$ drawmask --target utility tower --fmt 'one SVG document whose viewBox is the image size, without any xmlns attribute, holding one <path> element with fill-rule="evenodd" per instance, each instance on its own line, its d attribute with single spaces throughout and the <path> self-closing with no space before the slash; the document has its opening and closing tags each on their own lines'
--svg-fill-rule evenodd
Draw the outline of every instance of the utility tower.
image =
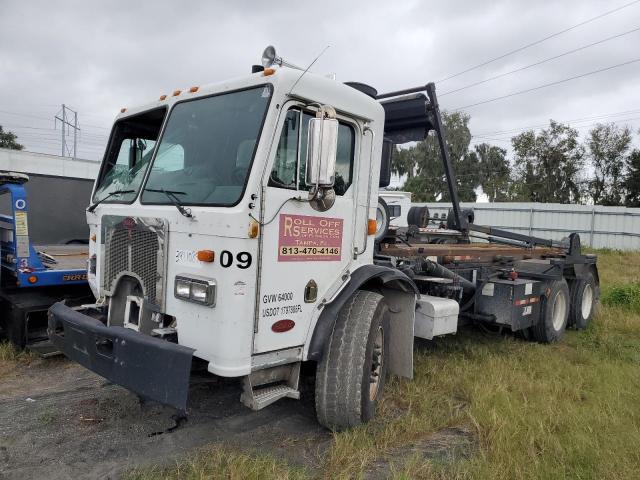
<svg viewBox="0 0 640 480">
<path fill-rule="evenodd" d="M 62 104 L 61 109 L 55 116 L 56 124 L 57 126 L 57 121 L 61 121 L 61 152 L 62 156 L 69 156 L 76 159 L 77 139 L 77 134 L 79 130 L 78 123 L 78 116 L 77 112 L 69 108 L 64 104 Z M 73 146 L 71 150 L 66 138 L 70 129 L 73 129 Z"/>
</svg>

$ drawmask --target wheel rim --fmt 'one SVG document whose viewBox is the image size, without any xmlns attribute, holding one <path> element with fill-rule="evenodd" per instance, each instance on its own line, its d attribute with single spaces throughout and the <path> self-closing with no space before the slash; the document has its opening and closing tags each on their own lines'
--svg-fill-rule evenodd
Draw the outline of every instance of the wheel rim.
<svg viewBox="0 0 640 480">
<path fill-rule="evenodd" d="M 384 333 L 382 327 L 379 327 L 376 333 L 376 336 L 374 341 L 371 365 L 370 380 L 369 397 L 371 401 L 375 400 L 378 394 L 380 385 L 384 358 Z"/>
<path fill-rule="evenodd" d="M 581 311 L 583 319 L 587 319 L 591 313 L 593 302 L 593 289 L 590 284 L 586 284 L 582 294 Z"/>
<path fill-rule="evenodd" d="M 387 221 L 387 213 L 385 209 L 379 204 L 378 205 L 376 211 L 376 230 L 375 237 L 376 241 L 381 240 L 385 232 L 384 232 Z"/>
<path fill-rule="evenodd" d="M 552 320 L 554 329 L 557 331 L 561 330 L 565 320 L 567 304 L 566 299 L 562 292 L 557 292 L 554 300 L 552 314 Z"/>
<path fill-rule="evenodd" d="M 381 208 L 377 208 L 376 215 L 376 231 L 379 232 L 384 222 L 384 214 Z"/>
</svg>

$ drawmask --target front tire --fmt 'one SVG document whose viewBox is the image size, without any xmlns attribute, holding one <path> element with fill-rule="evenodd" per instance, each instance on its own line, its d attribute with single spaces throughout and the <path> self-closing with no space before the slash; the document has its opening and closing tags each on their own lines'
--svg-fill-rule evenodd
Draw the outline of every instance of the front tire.
<svg viewBox="0 0 640 480">
<path fill-rule="evenodd" d="M 25 315 L 24 311 L 20 308 L 2 305 L 2 326 L 7 340 L 19 349 L 24 349 L 26 345 L 26 328 Z"/>
<path fill-rule="evenodd" d="M 347 302 L 340 311 L 333 332 L 317 370 L 315 390 L 316 413 L 320 424 L 332 430 L 341 430 L 365 423 L 374 417 L 377 404 L 383 392 L 387 368 L 387 354 L 389 343 L 389 314 L 383 296 L 374 292 L 359 290 Z"/>
<path fill-rule="evenodd" d="M 549 293 L 547 297 L 543 299 L 541 310 L 541 316 L 537 324 L 532 327 L 532 331 L 534 340 L 543 343 L 550 343 L 557 342 L 563 335 L 567 325 L 569 314 L 570 303 L 569 288 L 565 279 L 552 281 L 549 286 Z"/>
</svg>

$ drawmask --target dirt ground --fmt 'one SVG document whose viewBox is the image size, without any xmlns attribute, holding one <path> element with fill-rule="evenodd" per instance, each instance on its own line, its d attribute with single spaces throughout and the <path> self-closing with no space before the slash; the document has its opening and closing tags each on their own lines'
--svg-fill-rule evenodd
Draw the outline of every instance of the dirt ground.
<svg viewBox="0 0 640 480">
<path fill-rule="evenodd" d="M 196 372 L 192 375 L 188 416 L 186 421 L 176 420 L 175 410 L 152 403 L 141 404 L 138 397 L 124 389 L 61 357 L 33 361 L 30 365 L 23 365 L 0 379 L 0 479 L 44 478 L 51 479 L 104 478 L 119 478 L 121 473 L 133 467 L 172 462 L 198 447 L 221 441 L 226 447 L 267 452 L 294 465 L 302 465 L 313 468 L 331 442 L 331 435 L 316 424 L 313 409 L 313 391 L 303 390 L 303 401 L 282 400 L 259 412 L 253 412 L 239 402 L 241 390 L 240 383 Z"/>
</svg>

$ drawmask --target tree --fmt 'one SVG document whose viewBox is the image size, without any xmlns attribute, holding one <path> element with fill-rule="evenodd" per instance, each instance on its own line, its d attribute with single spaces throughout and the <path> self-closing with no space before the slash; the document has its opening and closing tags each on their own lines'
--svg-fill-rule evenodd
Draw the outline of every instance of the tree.
<svg viewBox="0 0 640 480">
<path fill-rule="evenodd" d="M 469 155 L 476 155 L 477 161 L 480 184 L 483 188 L 483 192 L 487 195 L 490 202 L 499 201 L 506 201 L 510 199 L 510 167 L 509 162 L 506 157 L 506 150 L 502 148 L 485 143 L 475 145 L 473 152 Z"/>
<path fill-rule="evenodd" d="M 589 193 L 595 204 L 615 206 L 622 205 L 624 198 L 623 175 L 625 167 L 625 156 L 631 145 L 631 132 L 628 126 L 620 127 L 611 122 L 610 124 L 599 124 L 589 132 L 589 136 L 586 143 L 589 157 L 594 170 L 594 178 L 589 181 Z"/>
<path fill-rule="evenodd" d="M 625 206 L 630 207 L 640 207 L 640 150 L 636 149 L 631 152 L 631 154 L 626 158 L 627 172 L 623 185 L 626 191 L 625 200 Z"/>
<path fill-rule="evenodd" d="M 0 124 L 0 148 L 5 148 L 17 150 L 23 150 L 24 146 L 16 142 L 18 136 L 11 132 L 7 131 L 7 132 L 3 131 L 3 128 Z"/>
<path fill-rule="evenodd" d="M 391 172 L 401 177 L 405 176 L 409 179 L 414 176 L 415 162 L 410 152 L 405 149 L 399 149 L 395 145 L 391 160 Z"/>
<path fill-rule="evenodd" d="M 516 186 L 514 194 L 516 199 L 524 201 L 568 203 L 579 202 L 582 195 L 581 181 L 579 176 L 584 164 L 584 150 L 578 141 L 578 131 L 567 126 L 551 120 L 548 128 L 543 130 L 538 134 L 533 130 L 525 132 L 512 138 L 515 157 L 515 176 Z"/>
<path fill-rule="evenodd" d="M 450 199 L 438 142 L 433 132 L 423 141 L 419 142 L 414 146 L 405 150 L 404 167 L 413 170 L 416 174 L 408 177 L 403 189 L 412 192 L 414 201 L 427 201 L 446 200 Z M 470 116 L 460 112 L 451 113 L 443 112 L 443 123 L 445 127 L 446 139 L 452 163 L 456 173 L 459 194 L 462 201 L 476 201 L 475 189 L 480 185 L 477 161 L 477 157 L 469 155 L 468 149 L 471 139 L 471 134 L 468 127 Z"/>
</svg>

